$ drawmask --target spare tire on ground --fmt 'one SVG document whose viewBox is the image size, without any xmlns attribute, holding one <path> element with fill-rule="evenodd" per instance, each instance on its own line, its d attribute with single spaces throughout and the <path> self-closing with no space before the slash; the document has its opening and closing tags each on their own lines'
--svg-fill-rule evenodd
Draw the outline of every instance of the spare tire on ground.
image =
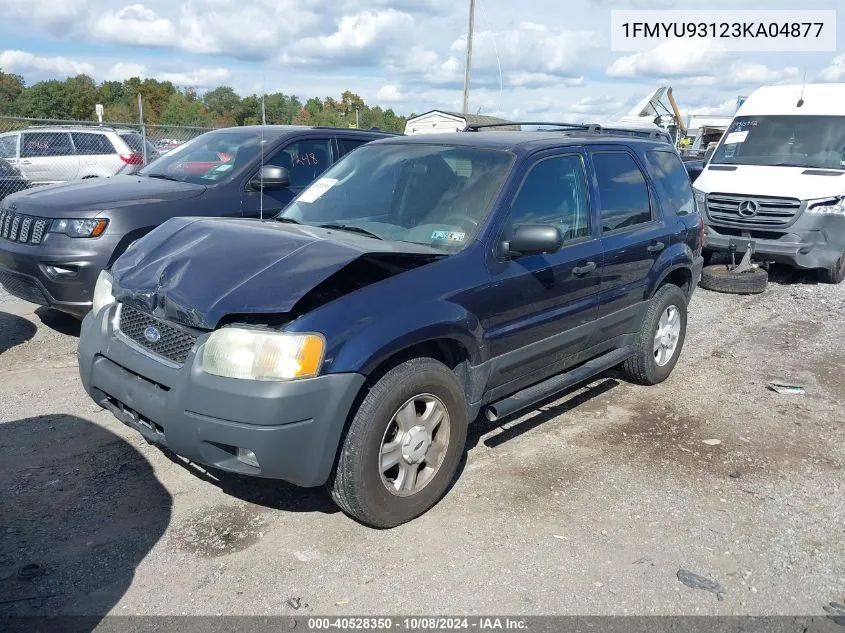
<svg viewBox="0 0 845 633">
<path fill-rule="evenodd" d="M 729 266 L 724 264 L 705 266 L 702 271 L 700 287 L 717 292 L 737 294 L 758 294 L 765 291 L 768 281 L 768 272 L 762 268 L 753 268 L 744 272 L 738 272 L 731 270 Z"/>
</svg>

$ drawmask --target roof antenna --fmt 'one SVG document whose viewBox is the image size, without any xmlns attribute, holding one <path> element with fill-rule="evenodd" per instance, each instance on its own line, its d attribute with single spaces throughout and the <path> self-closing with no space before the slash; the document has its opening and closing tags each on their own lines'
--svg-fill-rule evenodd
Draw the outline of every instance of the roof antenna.
<svg viewBox="0 0 845 633">
<path fill-rule="evenodd" d="M 260 220 L 263 220 L 263 206 L 264 192 L 263 188 L 264 156 L 264 127 L 266 123 L 265 96 L 266 90 L 266 77 L 263 81 L 262 90 L 261 111 L 262 117 L 260 151 L 261 158 L 259 171 L 260 187 Z"/>
<path fill-rule="evenodd" d="M 802 82 L 801 92 L 797 104 L 795 106 L 800 108 L 804 103 L 803 96 L 804 88 L 806 81 L 806 70 L 805 70 Z"/>
</svg>

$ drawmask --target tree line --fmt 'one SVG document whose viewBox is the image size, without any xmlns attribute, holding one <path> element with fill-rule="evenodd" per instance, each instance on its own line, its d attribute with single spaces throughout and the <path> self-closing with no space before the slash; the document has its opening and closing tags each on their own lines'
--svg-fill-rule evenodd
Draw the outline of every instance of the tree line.
<svg viewBox="0 0 845 633">
<path fill-rule="evenodd" d="M 96 120 L 95 104 L 103 104 L 105 122 L 130 123 L 139 121 L 138 94 L 142 98 L 144 121 L 150 124 L 210 127 L 220 127 L 259 124 L 262 119 L 262 98 L 256 94 L 242 97 L 230 86 L 220 86 L 200 94 L 195 89 L 179 87 L 168 81 L 135 77 L 121 81 L 105 81 L 98 84 L 85 74 L 61 80 L 44 80 L 28 86 L 20 75 L 5 73 L 0 68 L 0 115 L 47 119 Z M 264 98 L 264 115 L 268 124 L 288 124 L 353 127 L 357 124 L 361 128 L 378 128 L 391 131 L 403 131 L 407 117 L 397 115 L 393 110 L 365 104 L 361 97 L 347 90 L 337 99 L 330 97 L 323 99 L 312 97 L 303 102 L 297 96 L 280 93 L 267 94 Z"/>
</svg>

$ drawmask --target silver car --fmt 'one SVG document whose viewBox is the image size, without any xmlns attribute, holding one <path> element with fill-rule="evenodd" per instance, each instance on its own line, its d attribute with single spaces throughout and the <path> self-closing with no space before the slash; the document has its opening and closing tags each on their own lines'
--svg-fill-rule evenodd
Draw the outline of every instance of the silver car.
<svg viewBox="0 0 845 633">
<path fill-rule="evenodd" d="M 132 173 L 144 165 L 143 139 L 140 133 L 134 130 L 97 126 L 32 126 L 22 130 L 0 134 L 0 157 L 19 169 L 33 185 L 48 184 L 78 179 L 104 177 Z M 147 143 L 147 163 L 160 155 L 152 144 Z"/>
</svg>

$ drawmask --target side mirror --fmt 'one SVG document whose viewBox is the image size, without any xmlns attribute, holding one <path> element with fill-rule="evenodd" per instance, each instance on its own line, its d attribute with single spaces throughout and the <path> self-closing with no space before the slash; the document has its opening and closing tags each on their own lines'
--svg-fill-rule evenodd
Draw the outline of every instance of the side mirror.
<svg viewBox="0 0 845 633">
<path fill-rule="evenodd" d="M 252 189 L 256 190 L 267 189 L 283 189 L 290 186 L 290 176 L 289 172 L 286 168 L 269 165 L 264 165 L 256 175 L 250 180 L 249 185 Z"/>
<path fill-rule="evenodd" d="M 543 224 L 526 224 L 515 227 L 510 240 L 505 241 L 502 245 L 505 254 L 510 257 L 553 253 L 559 251 L 563 244 L 563 237 L 557 226 Z"/>
</svg>

